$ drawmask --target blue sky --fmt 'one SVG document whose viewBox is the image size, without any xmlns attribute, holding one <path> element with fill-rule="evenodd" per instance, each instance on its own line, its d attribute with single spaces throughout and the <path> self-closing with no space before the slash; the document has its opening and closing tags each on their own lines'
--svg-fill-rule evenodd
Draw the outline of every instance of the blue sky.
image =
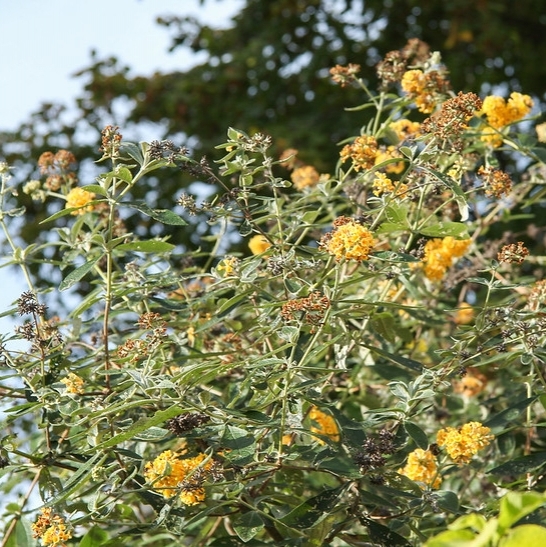
<svg viewBox="0 0 546 547">
<path fill-rule="evenodd" d="M 100 59 L 113 55 L 119 58 L 120 62 L 131 67 L 134 74 L 150 74 L 154 72 L 188 68 L 199 60 L 189 52 L 181 50 L 169 54 L 170 36 L 168 30 L 157 25 L 155 18 L 159 15 L 193 15 L 210 25 L 224 26 L 243 4 L 243 0 L 206 0 L 203 6 L 195 0 L 0 0 L 0 119 L 0 130 L 14 129 L 44 102 L 70 102 L 80 91 L 82 83 L 71 75 L 90 64 L 90 51 L 95 48 Z M 28 289 L 20 275 L 11 269 L 0 269 L 0 313 L 9 308 L 22 292 Z M 13 324 L 9 318 L 0 318 L 0 332 L 13 332 Z"/>
<path fill-rule="evenodd" d="M 196 16 L 211 25 L 223 26 L 243 5 L 243 0 L 206 0 L 201 7 L 198 0 L 0 0 L 0 124 L 0 130 L 12 129 L 28 117 L 29 113 L 38 109 L 42 101 L 67 101 L 76 95 L 82 83 L 71 74 L 90 64 L 90 50 L 96 49 L 100 58 L 115 55 L 123 63 L 133 68 L 134 74 L 149 74 L 156 70 L 163 71 L 186 68 L 197 62 L 194 55 L 180 49 L 171 54 L 167 51 L 170 44 L 169 31 L 155 23 L 156 16 L 171 14 Z"/>
</svg>

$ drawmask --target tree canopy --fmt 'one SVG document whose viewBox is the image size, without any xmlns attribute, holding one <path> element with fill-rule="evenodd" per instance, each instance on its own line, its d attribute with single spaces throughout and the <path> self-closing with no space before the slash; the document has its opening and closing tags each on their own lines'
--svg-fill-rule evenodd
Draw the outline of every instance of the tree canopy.
<svg viewBox="0 0 546 547">
<path fill-rule="evenodd" d="M 454 91 L 486 91 L 497 85 L 505 97 L 515 89 L 542 99 L 546 83 L 546 68 L 541 61 L 546 55 L 546 44 L 542 39 L 546 25 L 540 0 L 523 0 L 516 9 L 502 0 L 464 0 L 420 2 L 416 0 L 336 0 L 248 0 L 227 28 L 219 29 L 183 15 L 157 18 L 172 36 L 172 49 L 185 48 L 205 54 L 205 60 L 187 71 L 135 75 L 116 58 L 92 58 L 90 65 L 78 72 L 83 84 L 81 94 L 76 100 L 76 114 L 65 105 L 43 105 L 17 131 L 0 133 L 1 157 L 18 168 L 19 176 L 30 177 L 36 173 L 36 162 L 42 152 L 63 148 L 71 150 L 77 159 L 92 157 L 98 146 L 100 131 L 108 124 L 121 126 L 129 133 L 150 122 L 157 124 L 144 138 L 172 139 L 178 144 L 187 144 L 196 153 L 215 158 L 214 146 L 224 139 L 227 125 L 252 133 L 259 131 L 272 135 L 278 149 L 297 148 L 301 158 L 323 172 L 331 172 L 337 160 L 341 138 L 358 134 L 370 115 L 365 111 L 355 117 L 345 108 L 357 106 L 361 100 L 356 89 L 348 88 L 341 92 L 333 86 L 328 72 L 330 67 L 352 63 L 361 64 L 361 76 L 373 89 L 377 83 L 375 66 L 389 51 L 401 49 L 409 38 L 421 38 L 433 50 L 442 50 Z M 182 188 L 191 182 L 186 176 L 171 176 L 152 188 L 135 189 L 135 198 L 144 198 L 155 206 L 168 208 Z M 27 242 L 36 240 L 37 234 L 31 230 L 22 233 Z M 35 207 L 25 195 L 20 198 L 31 214 Z M 49 213 L 36 210 L 37 219 Z"/>
</svg>

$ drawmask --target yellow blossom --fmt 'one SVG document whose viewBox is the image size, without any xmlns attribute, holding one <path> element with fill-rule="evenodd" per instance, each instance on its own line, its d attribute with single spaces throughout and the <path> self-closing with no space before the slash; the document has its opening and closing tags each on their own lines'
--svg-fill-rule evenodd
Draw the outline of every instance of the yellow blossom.
<svg viewBox="0 0 546 547">
<path fill-rule="evenodd" d="M 216 268 L 217 272 L 221 273 L 225 277 L 229 277 L 235 274 L 239 262 L 236 257 L 226 257 L 217 264 Z"/>
<path fill-rule="evenodd" d="M 463 255 L 471 243 L 471 239 L 457 240 L 451 236 L 441 239 L 436 238 L 428 241 L 425 246 L 423 264 L 425 276 L 432 281 L 436 281 L 441 280 L 448 268 L 452 265 L 454 258 L 458 258 Z"/>
<path fill-rule="evenodd" d="M 490 428 L 484 426 L 479 422 L 470 422 L 457 429 L 450 427 L 440 430 L 437 434 L 437 444 L 445 449 L 450 457 L 455 463 L 460 464 L 468 463 L 478 451 L 487 447 L 494 438 L 490 433 Z"/>
<path fill-rule="evenodd" d="M 304 188 L 316 185 L 319 182 L 320 176 L 316 169 L 312 166 L 307 165 L 296 168 L 291 174 L 291 179 L 294 184 L 295 188 L 300 191 Z"/>
<path fill-rule="evenodd" d="M 546 143 L 546 122 L 539 124 L 535 127 L 535 128 L 537 135 L 538 141 L 542 143 Z"/>
<path fill-rule="evenodd" d="M 376 166 L 388 160 L 393 159 L 401 158 L 403 157 L 394 146 L 390 146 L 385 149 L 379 150 L 375 159 L 375 164 Z M 404 161 L 393 163 L 389 163 L 382 168 L 388 173 L 400 174 L 404 171 L 405 167 Z"/>
<path fill-rule="evenodd" d="M 330 438 L 333 442 L 339 442 L 340 438 L 338 426 L 333 417 L 323 412 L 315 406 L 312 406 L 309 412 L 309 418 L 318 425 L 310 427 L 311 432 Z M 325 444 L 325 442 L 322 438 L 316 437 L 316 440 L 321 444 Z"/>
<path fill-rule="evenodd" d="M 340 155 L 341 161 L 344 162 L 350 159 L 352 160 L 354 169 L 358 171 L 362 169 L 369 169 L 374 166 L 378 150 L 377 140 L 371 136 L 363 135 L 356 138 L 352 144 L 347 145 L 341 150 Z"/>
<path fill-rule="evenodd" d="M 66 197 L 66 208 L 78 207 L 79 209 L 75 210 L 70 213 L 73 215 L 81 215 L 89 211 L 93 210 L 93 206 L 87 204 L 95 198 L 95 194 L 87 191 L 80 187 L 76 187 L 69 192 Z"/>
<path fill-rule="evenodd" d="M 261 254 L 271 247 L 271 244 L 265 236 L 259 234 L 254 236 L 250 239 L 248 244 L 249 248 L 254 255 L 258 255 Z"/>
<path fill-rule="evenodd" d="M 377 172 L 373 181 L 373 191 L 374 195 L 379 196 L 384 193 L 395 193 L 395 197 L 403 197 L 407 193 L 408 189 L 407 184 L 403 183 L 398 183 L 395 187 L 395 185 L 391 179 L 387 177 L 385 173 Z"/>
<path fill-rule="evenodd" d="M 454 385 L 454 391 L 461 394 L 466 397 L 474 397 L 483 391 L 487 384 L 487 377 L 474 368 L 470 366 L 466 371 L 465 375 L 458 381 Z"/>
<path fill-rule="evenodd" d="M 489 143 L 494 146 L 499 146 L 502 142 L 502 136 L 499 132 L 506 126 L 522 119 L 527 116 L 533 107 L 533 102 L 530 96 L 516 92 L 512 92 L 507 102 L 504 98 L 497 96 L 489 96 L 484 99 L 481 111 L 485 116 L 490 127 L 483 128 L 481 140 Z"/>
<path fill-rule="evenodd" d="M 47 507 L 42 509 L 42 513 L 38 518 L 36 522 L 32 524 L 33 537 L 41 539 L 42 546 L 46 547 L 65 547 L 65 541 L 69 540 L 72 536 L 71 530 L 68 530 L 63 518 L 58 515 L 54 514 L 51 508 Z"/>
<path fill-rule="evenodd" d="M 203 453 L 191 458 L 180 459 L 179 455 L 168 449 L 152 461 L 145 465 L 144 475 L 148 483 L 166 498 L 172 497 L 179 492 L 180 501 L 187 505 L 197 504 L 205 499 L 205 492 L 202 485 L 204 479 L 202 471 L 209 472 L 213 465 L 211 461 L 203 463 L 206 457 Z"/>
<path fill-rule="evenodd" d="M 474 318 L 474 309 L 471 304 L 462 301 L 459 305 L 457 310 L 454 316 L 454 322 L 460 325 L 464 325 L 468 324 L 472 322 Z"/>
<path fill-rule="evenodd" d="M 400 119 L 391 123 L 389 127 L 396 135 L 398 141 L 403 141 L 411 137 L 417 136 L 419 134 L 420 126 L 420 122 L 413 122 L 407 119 Z"/>
<path fill-rule="evenodd" d="M 367 260 L 375 242 L 371 233 L 367 228 L 353 219 L 343 216 L 337 218 L 334 222 L 334 230 L 324 235 L 321 240 L 320 245 L 323 248 L 330 254 L 334 256 L 338 261 L 343 259 L 360 261 Z"/>
<path fill-rule="evenodd" d="M 439 488 L 441 482 L 441 478 L 438 474 L 437 460 L 431 451 L 418 448 L 409 454 L 406 465 L 397 472 L 415 481 L 423 483 L 435 489 Z"/>
<path fill-rule="evenodd" d="M 80 395 L 84 393 L 84 380 L 80 377 L 74 373 L 69 373 L 67 377 L 60 381 L 65 384 L 68 393 Z"/>
</svg>

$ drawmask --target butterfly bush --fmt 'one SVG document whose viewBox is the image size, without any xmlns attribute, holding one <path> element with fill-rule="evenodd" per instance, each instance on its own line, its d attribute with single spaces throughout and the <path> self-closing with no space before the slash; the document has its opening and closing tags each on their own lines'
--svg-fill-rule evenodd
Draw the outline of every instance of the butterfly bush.
<svg viewBox="0 0 546 547">
<path fill-rule="evenodd" d="M 10 253 L 4 265 L 16 268 L 28 287 L 8 311 L 17 325 L 3 335 L 1 384 L 3 425 L 0 441 L 1 490 L 11 500 L 2 514 L 7 545 L 132 545 L 220 545 L 445 546 L 457 544 L 539 544 L 545 533 L 544 518 L 546 292 L 543 219 L 546 151 L 537 102 L 522 92 L 505 97 L 453 90 L 440 55 L 417 39 L 388 53 L 376 68 L 377 93 L 356 63 L 331 68 L 332 94 L 353 86 L 362 92 L 362 108 L 353 106 L 354 126 L 362 129 L 333 146 L 329 174 L 301 159 L 307 155 L 279 136 L 227 128 L 227 140 L 217 146 L 217 161 L 193 158 L 190 150 L 169 140 L 131 143 L 111 124 L 101 132 L 98 176 L 77 180 L 74 156 L 67 150 L 48 151 L 36 160 L 36 174 L 19 189 L 12 185 L 10 166 L 1 163 L 1 225 Z M 192 195 L 187 183 L 167 211 L 133 198 L 133 189 L 154 184 L 153 173 L 161 168 L 180 178 L 209 183 L 211 196 Z M 12 207 L 12 195 L 21 189 L 43 213 L 42 228 L 48 231 L 47 243 L 21 249 L 14 234 L 26 212 Z M 185 247 L 162 233 L 163 224 L 193 233 L 195 246 Z M 124 223 L 133 214 L 149 229 L 129 234 Z M 32 275 L 32 263 L 43 263 L 48 278 Z M 214 250 L 204 253 L 199 237 L 204 234 Z M 51 261 L 52 249 L 60 249 L 61 261 Z"/>
</svg>

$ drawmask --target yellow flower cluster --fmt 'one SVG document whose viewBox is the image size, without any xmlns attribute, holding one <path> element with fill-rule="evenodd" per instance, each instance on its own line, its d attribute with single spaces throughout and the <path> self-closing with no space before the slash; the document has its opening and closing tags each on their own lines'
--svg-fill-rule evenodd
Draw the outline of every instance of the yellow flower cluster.
<svg viewBox="0 0 546 547">
<path fill-rule="evenodd" d="M 437 238 L 429 240 L 425 245 L 423 262 L 425 276 L 432 281 L 436 281 L 441 280 L 447 270 L 452 264 L 454 258 L 459 258 L 465 253 L 471 242 L 471 239 L 460 240 L 456 240 L 453 236 L 449 236 L 442 239 Z"/>
<path fill-rule="evenodd" d="M 436 457 L 431 451 L 418 448 L 409 454 L 406 465 L 397 472 L 417 482 L 421 482 L 430 487 L 435 489 L 439 488 L 441 482 L 441 478 L 438 474 L 438 469 Z"/>
<path fill-rule="evenodd" d="M 374 195 L 379 196 L 385 193 L 395 193 L 395 197 L 403 197 L 408 191 L 408 186 L 404 183 L 399 183 L 396 187 L 391 179 L 386 176 L 386 174 L 379 172 L 378 174 L 377 172 L 373 181 L 373 191 Z"/>
<path fill-rule="evenodd" d="M 479 422 L 470 422 L 459 428 L 448 427 L 440 430 L 437 434 L 437 444 L 445 449 L 452 460 L 458 464 L 464 464 L 469 462 L 478 451 L 487 447 L 494 438 L 490 432 L 490 428 L 484 426 Z"/>
<path fill-rule="evenodd" d="M 74 373 L 69 373 L 67 377 L 60 381 L 65 384 L 68 393 L 80 395 L 84 393 L 84 380 L 80 377 Z"/>
<path fill-rule="evenodd" d="M 418 110 L 423 113 L 428 114 L 432 113 L 437 104 L 442 100 L 446 89 L 449 85 L 448 81 L 438 71 L 431 71 L 426 73 L 419 69 L 413 69 L 405 72 L 400 82 L 402 89 L 409 97 L 413 99 Z"/>
<path fill-rule="evenodd" d="M 294 184 L 295 188 L 300 191 L 304 188 L 316 185 L 320 181 L 320 176 L 317 170 L 313 166 L 305 165 L 295 169 L 291 174 L 291 179 Z"/>
<path fill-rule="evenodd" d="M 494 146 L 499 146 L 502 142 L 502 137 L 499 133 L 505 126 L 518 121 L 528 115 L 532 108 L 534 103 L 530 96 L 516 92 L 512 92 L 507 102 L 503 97 L 491 95 L 485 98 L 483 102 L 482 113 L 486 116 L 487 122 L 490 127 L 483 130 L 481 140 L 489 143 Z"/>
<path fill-rule="evenodd" d="M 229 277 L 235 274 L 236 271 L 239 264 L 239 260 L 235 257 L 226 257 L 217 264 L 216 269 L 219 273 L 224 277 Z"/>
<path fill-rule="evenodd" d="M 261 254 L 271 247 L 271 244 L 265 236 L 259 234 L 252 237 L 249 241 L 248 245 L 250 250 L 252 254 L 257 255 Z"/>
<path fill-rule="evenodd" d="M 324 249 L 339 261 L 343 259 L 360 261 L 367 260 L 375 242 L 371 233 L 367 228 L 353 219 L 343 216 L 337 218 L 334 222 L 334 230 L 324 235 L 321 240 L 320 247 Z"/>
<path fill-rule="evenodd" d="M 309 412 L 309 418 L 318 425 L 317 426 L 311 426 L 310 431 L 329 438 L 335 442 L 339 442 L 340 438 L 338 426 L 333 417 L 323 412 L 314 405 Z M 322 438 L 316 437 L 316 440 L 321 444 L 325 444 L 325 442 Z"/>
<path fill-rule="evenodd" d="M 420 122 L 413 122 L 405 118 L 394 121 L 388 126 L 395 134 L 397 138 L 400 142 L 412 137 L 418 136 L 420 128 Z"/>
<path fill-rule="evenodd" d="M 378 152 L 378 145 L 375 137 L 363 135 L 356 138 L 352 144 L 344 146 L 340 153 L 340 157 L 343 163 L 344 162 L 351 158 L 355 170 L 358 171 L 362 169 L 369 169 L 374 166 Z"/>
<path fill-rule="evenodd" d="M 80 187 L 76 187 L 69 192 L 66 197 L 66 208 L 78 207 L 79 209 L 75 210 L 70 213 L 73 215 L 82 215 L 89 211 L 93 211 L 93 206 L 88 204 L 95 198 L 95 194 L 87 191 Z"/>
<path fill-rule="evenodd" d="M 388 146 L 390 147 L 380 149 L 377 154 L 375 161 L 376 166 L 388 160 L 393 159 L 404 158 L 397 149 L 397 148 L 393 146 Z M 399 174 L 403 172 L 405 168 L 405 164 L 404 161 L 394 163 L 390 163 L 383 167 L 387 173 L 392 173 Z"/>
<path fill-rule="evenodd" d="M 58 515 L 54 514 L 51 508 L 47 507 L 42 509 L 42 513 L 38 518 L 36 522 L 32 524 L 33 537 L 41 539 L 42 546 L 57 547 L 65 547 L 64 542 L 68 540 L 72 537 L 72 532 L 68 530 L 63 518 Z"/>
<path fill-rule="evenodd" d="M 487 384 L 487 377 L 476 369 L 471 367 L 466 370 L 466 374 L 458 381 L 454 384 L 454 391 L 461 394 L 466 397 L 474 397 L 483 391 Z"/>
<path fill-rule="evenodd" d="M 472 322 L 474 318 L 474 309 L 472 305 L 466 302 L 461 302 L 454 316 L 454 322 L 459 325 L 466 325 Z"/>
<path fill-rule="evenodd" d="M 145 465 L 144 475 L 148 483 L 166 498 L 172 497 L 179 491 L 179 500 L 186 505 L 193 505 L 205 500 L 205 492 L 202 486 L 204 472 L 210 471 L 213 465 L 211 461 L 203 463 L 207 456 L 202 453 L 192 458 L 179 459 L 179 455 L 168 449 L 162 453 L 154 460 Z"/>
</svg>

